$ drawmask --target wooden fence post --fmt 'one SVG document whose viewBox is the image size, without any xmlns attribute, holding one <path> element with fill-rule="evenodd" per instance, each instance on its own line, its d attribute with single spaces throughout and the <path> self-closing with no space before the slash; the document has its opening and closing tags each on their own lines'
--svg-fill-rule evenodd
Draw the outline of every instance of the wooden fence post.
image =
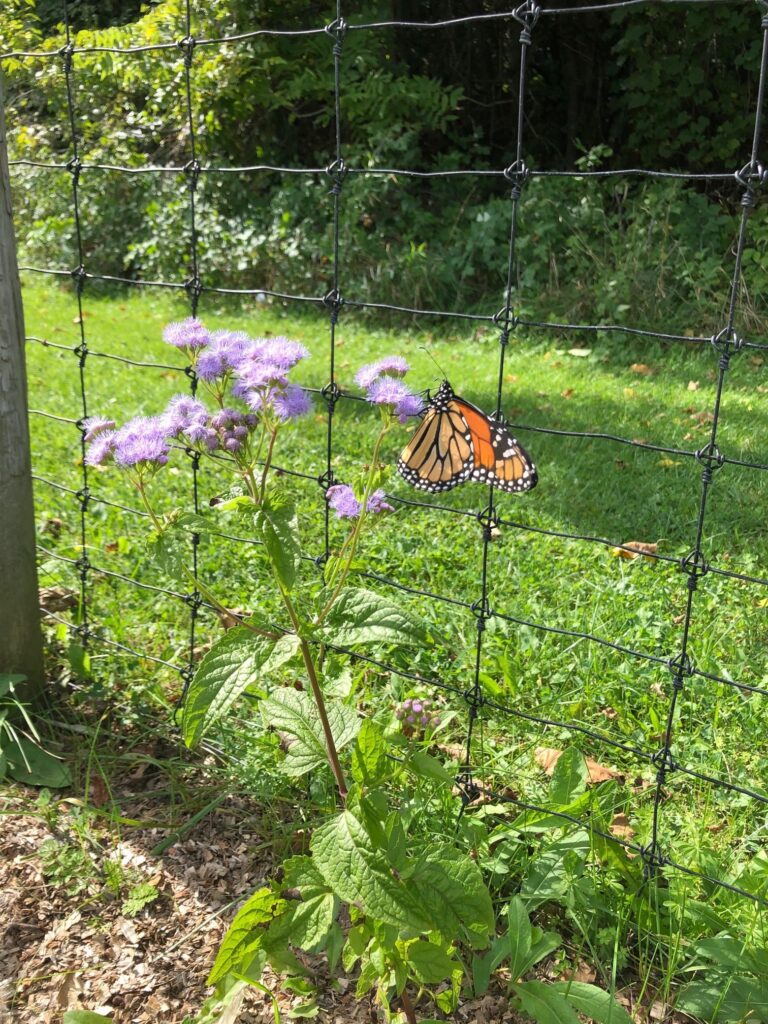
<svg viewBox="0 0 768 1024">
<path fill-rule="evenodd" d="M 35 531 L 27 403 L 27 387 L 25 363 L 25 333 L 12 213 L 4 112 L 4 90 L 0 69 L 0 672 L 23 673 L 29 681 L 25 691 L 28 696 L 41 692 L 43 684 L 43 649 L 40 619 L 35 550 Z"/>
</svg>

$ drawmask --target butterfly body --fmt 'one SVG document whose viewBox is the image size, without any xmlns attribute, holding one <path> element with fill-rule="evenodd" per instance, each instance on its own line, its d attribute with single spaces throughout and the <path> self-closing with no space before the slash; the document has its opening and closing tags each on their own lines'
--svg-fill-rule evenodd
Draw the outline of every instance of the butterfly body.
<svg viewBox="0 0 768 1024">
<path fill-rule="evenodd" d="M 447 491 L 467 481 L 487 483 L 510 493 L 518 493 L 530 490 L 537 484 L 536 466 L 502 421 L 489 417 L 474 405 L 456 395 L 446 379 L 429 403 L 421 423 L 398 460 L 398 470 L 405 480 L 417 489 L 432 493 Z"/>
</svg>

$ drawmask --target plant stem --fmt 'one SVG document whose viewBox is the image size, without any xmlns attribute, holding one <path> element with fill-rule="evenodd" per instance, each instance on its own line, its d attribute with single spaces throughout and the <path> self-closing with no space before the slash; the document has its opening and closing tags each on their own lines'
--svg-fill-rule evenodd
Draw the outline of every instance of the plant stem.
<svg viewBox="0 0 768 1024">
<path fill-rule="evenodd" d="M 308 641 L 302 635 L 301 622 L 287 591 L 279 584 L 282 597 L 296 633 L 299 638 L 301 651 L 313 695 L 321 721 L 325 738 L 329 762 L 336 781 L 341 800 L 345 803 L 348 792 L 343 772 L 341 767 L 317 674 Z"/>
<path fill-rule="evenodd" d="M 261 503 L 263 503 L 268 471 L 270 467 L 275 441 L 277 434 L 277 427 L 274 427 L 271 432 L 270 440 L 261 480 L 260 491 L 260 495 Z"/>
<path fill-rule="evenodd" d="M 411 1024 L 417 1024 L 417 1020 L 414 1009 L 406 989 L 404 988 L 400 996 L 402 1004 L 407 1020 Z"/>
<path fill-rule="evenodd" d="M 380 449 L 385 435 L 388 431 L 388 425 L 385 425 L 377 438 L 363 495 L 360 514 L 357 519 L 352 533 L 343 546 L 342 551 L 349 545 L 348 557 L 330 598 L 316 619 L 316 625 L 320 625 L 336 600 L 348 575 L 355 556 L 362 525 L 366 517 L 367 506 L 373 487 L 373 482 L 376 471 Z"/>
<path fill-rule="evenodd" d="M 231 618 L 239 618 L 232 611 L 219 601 L 216 597 L 194 574 L 188 567 L 182 564 L 181 568 L 186 577 L 191 581 L 193 585 L 203 596 L 208 601 L 221 613 Z M 275 640 L 279 639 L 282 634 L 264 630 L 244 620 L 240 620 L 239 624 L 254 633 L 262 637 Z"/>
</svg>

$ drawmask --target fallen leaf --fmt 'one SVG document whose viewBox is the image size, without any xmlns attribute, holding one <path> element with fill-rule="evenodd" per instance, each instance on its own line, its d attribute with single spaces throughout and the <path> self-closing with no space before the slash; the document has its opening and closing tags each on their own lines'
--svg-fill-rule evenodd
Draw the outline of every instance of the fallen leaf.
<svg viewBox="0 0 768 1024">
<path fill-rule="evenodd" d="M 39 603 L 41 610 L 48 612 L 59 612 L 64 611 L 74 606 L 78 603 L 78 598 L 74 591 L 65 587 L 39 588 Z"/>
<path fill-rule="evenodd" d="M 625 814 L 621 813 L 617 813 L 614 817 L 609 828 L 610 832 L 619 838 L 626 839 L 630 839 L 634 837 L 635 831 L 630 825 L 629 820 Z"/>
<path fill-rule="evenodd" d="M 699 381 L 689 380 L 687 387 L 687 390 L 691 391 L 695 391 L 699 389 Z"/>
<path fill-rule="evenodd" d="M 657 465 L 662 468 L 672 468 L 681 465 L 681 461 L 667 458 L 663 458 L 658 461 Z"/>
<path fill-rule="evenodd" d="M 574 968 L 563 972 L 562 979 L 590 984 L 596 980 L 596 970 L 584 961 L 579 961 L 578 965 Z"/>
<path fill-rule="evenodd" d="M 577 357 L 586 357 L 591 354 L 592 350 L 591 348 L 573 348 L 568 350 L 568 354 Z"/>
<path fill-rule="evenodd" d="M 623 390 L 624 396 L 627 398 L 632 398 L 636 397 L 636 389 L 632 387 L 625 387 Z"/>
<path fill-rule="evenodd" d="M 591 758 L 585 756 L 585 761 L 588 773 L 587 782 L 593 784 L 614 779 L 621 778 L 621 774 L 614 770 L 598 763 Z M 554 748 L 538 747 L 535 752 L 536 761 L 548 776 L 552 776 L 557 762 L 564 751 Z"/>
<path fill-rule="evenodd" d="M 568 399 L 572 397 L 574 393 L 574 388 L 568 388 L 561 392 L 561 397 Z"/>
<path fill-rule="evenodd" d="M 61 535 L 63 523 L 61 519 L 53 517 L 45 521 L 42 529 L 44 533 L 49 533 L 54 539 L 58 539 Z"/>
<path fill-rule="evenodd" d="M 624 542 L 622 547 L 612 547 L 611 554 L 615 557 L 621 557 L 626 559 L 633 560 L 642 555 L 652 562 L 653 556 L 657 555 L 658 543 L 642 542 L 630 540 L 631 541 Z"/>
<path fill-rule="evenodd" d="M 651 376 L 655 374 L 656 370 L 648 365 L 643 363 L 633 363 L 630 367 L 631 371 L 639 375 L 646 376 Z"/>
<path fill-rule="evenodd" d="M 753 367 L 758 367 L 762 366 L 764 362 L 764 358 L 758 355 L 754 355 L 749 358 L 749 362 Z"/>
<path fill-rule="evenodd" d="M 614 709 L 610 707 L 602 708 L 599 713 L 609 720 L 613 720 L 617 718 L 618 712 Z"/>
</svg>

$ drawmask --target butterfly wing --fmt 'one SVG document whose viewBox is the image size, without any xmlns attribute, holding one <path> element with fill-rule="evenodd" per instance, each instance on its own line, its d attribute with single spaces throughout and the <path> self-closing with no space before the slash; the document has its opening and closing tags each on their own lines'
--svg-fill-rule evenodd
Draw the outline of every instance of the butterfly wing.
<svg viewBox="0 0 768 1024">
<path fill-rule="evenodd" d="M 469 479 L 474 467 L 471 435 L 466 422 L 458 409 L 454 408 L 449 404 L 445 407 L 432 405 L 428 409 L 420 425 L 403 451 L 397 463 L 398 470 L 405 480 L 415 488 L 432 493 L 446 491 Z"/>
<path fill-rule="evenodd" d="M 530 490 L 535 486 L 538 480 L 536 468 L 531 458 L 503 422 L 487 417 L 483 412 L 464 400 L 456 398 L 455 402 L 470 431 L 474 457 L 471 479 L 479 482 L 490 483 L 501 490 L 513 493 L 518 493 Z"/>
</svg>

